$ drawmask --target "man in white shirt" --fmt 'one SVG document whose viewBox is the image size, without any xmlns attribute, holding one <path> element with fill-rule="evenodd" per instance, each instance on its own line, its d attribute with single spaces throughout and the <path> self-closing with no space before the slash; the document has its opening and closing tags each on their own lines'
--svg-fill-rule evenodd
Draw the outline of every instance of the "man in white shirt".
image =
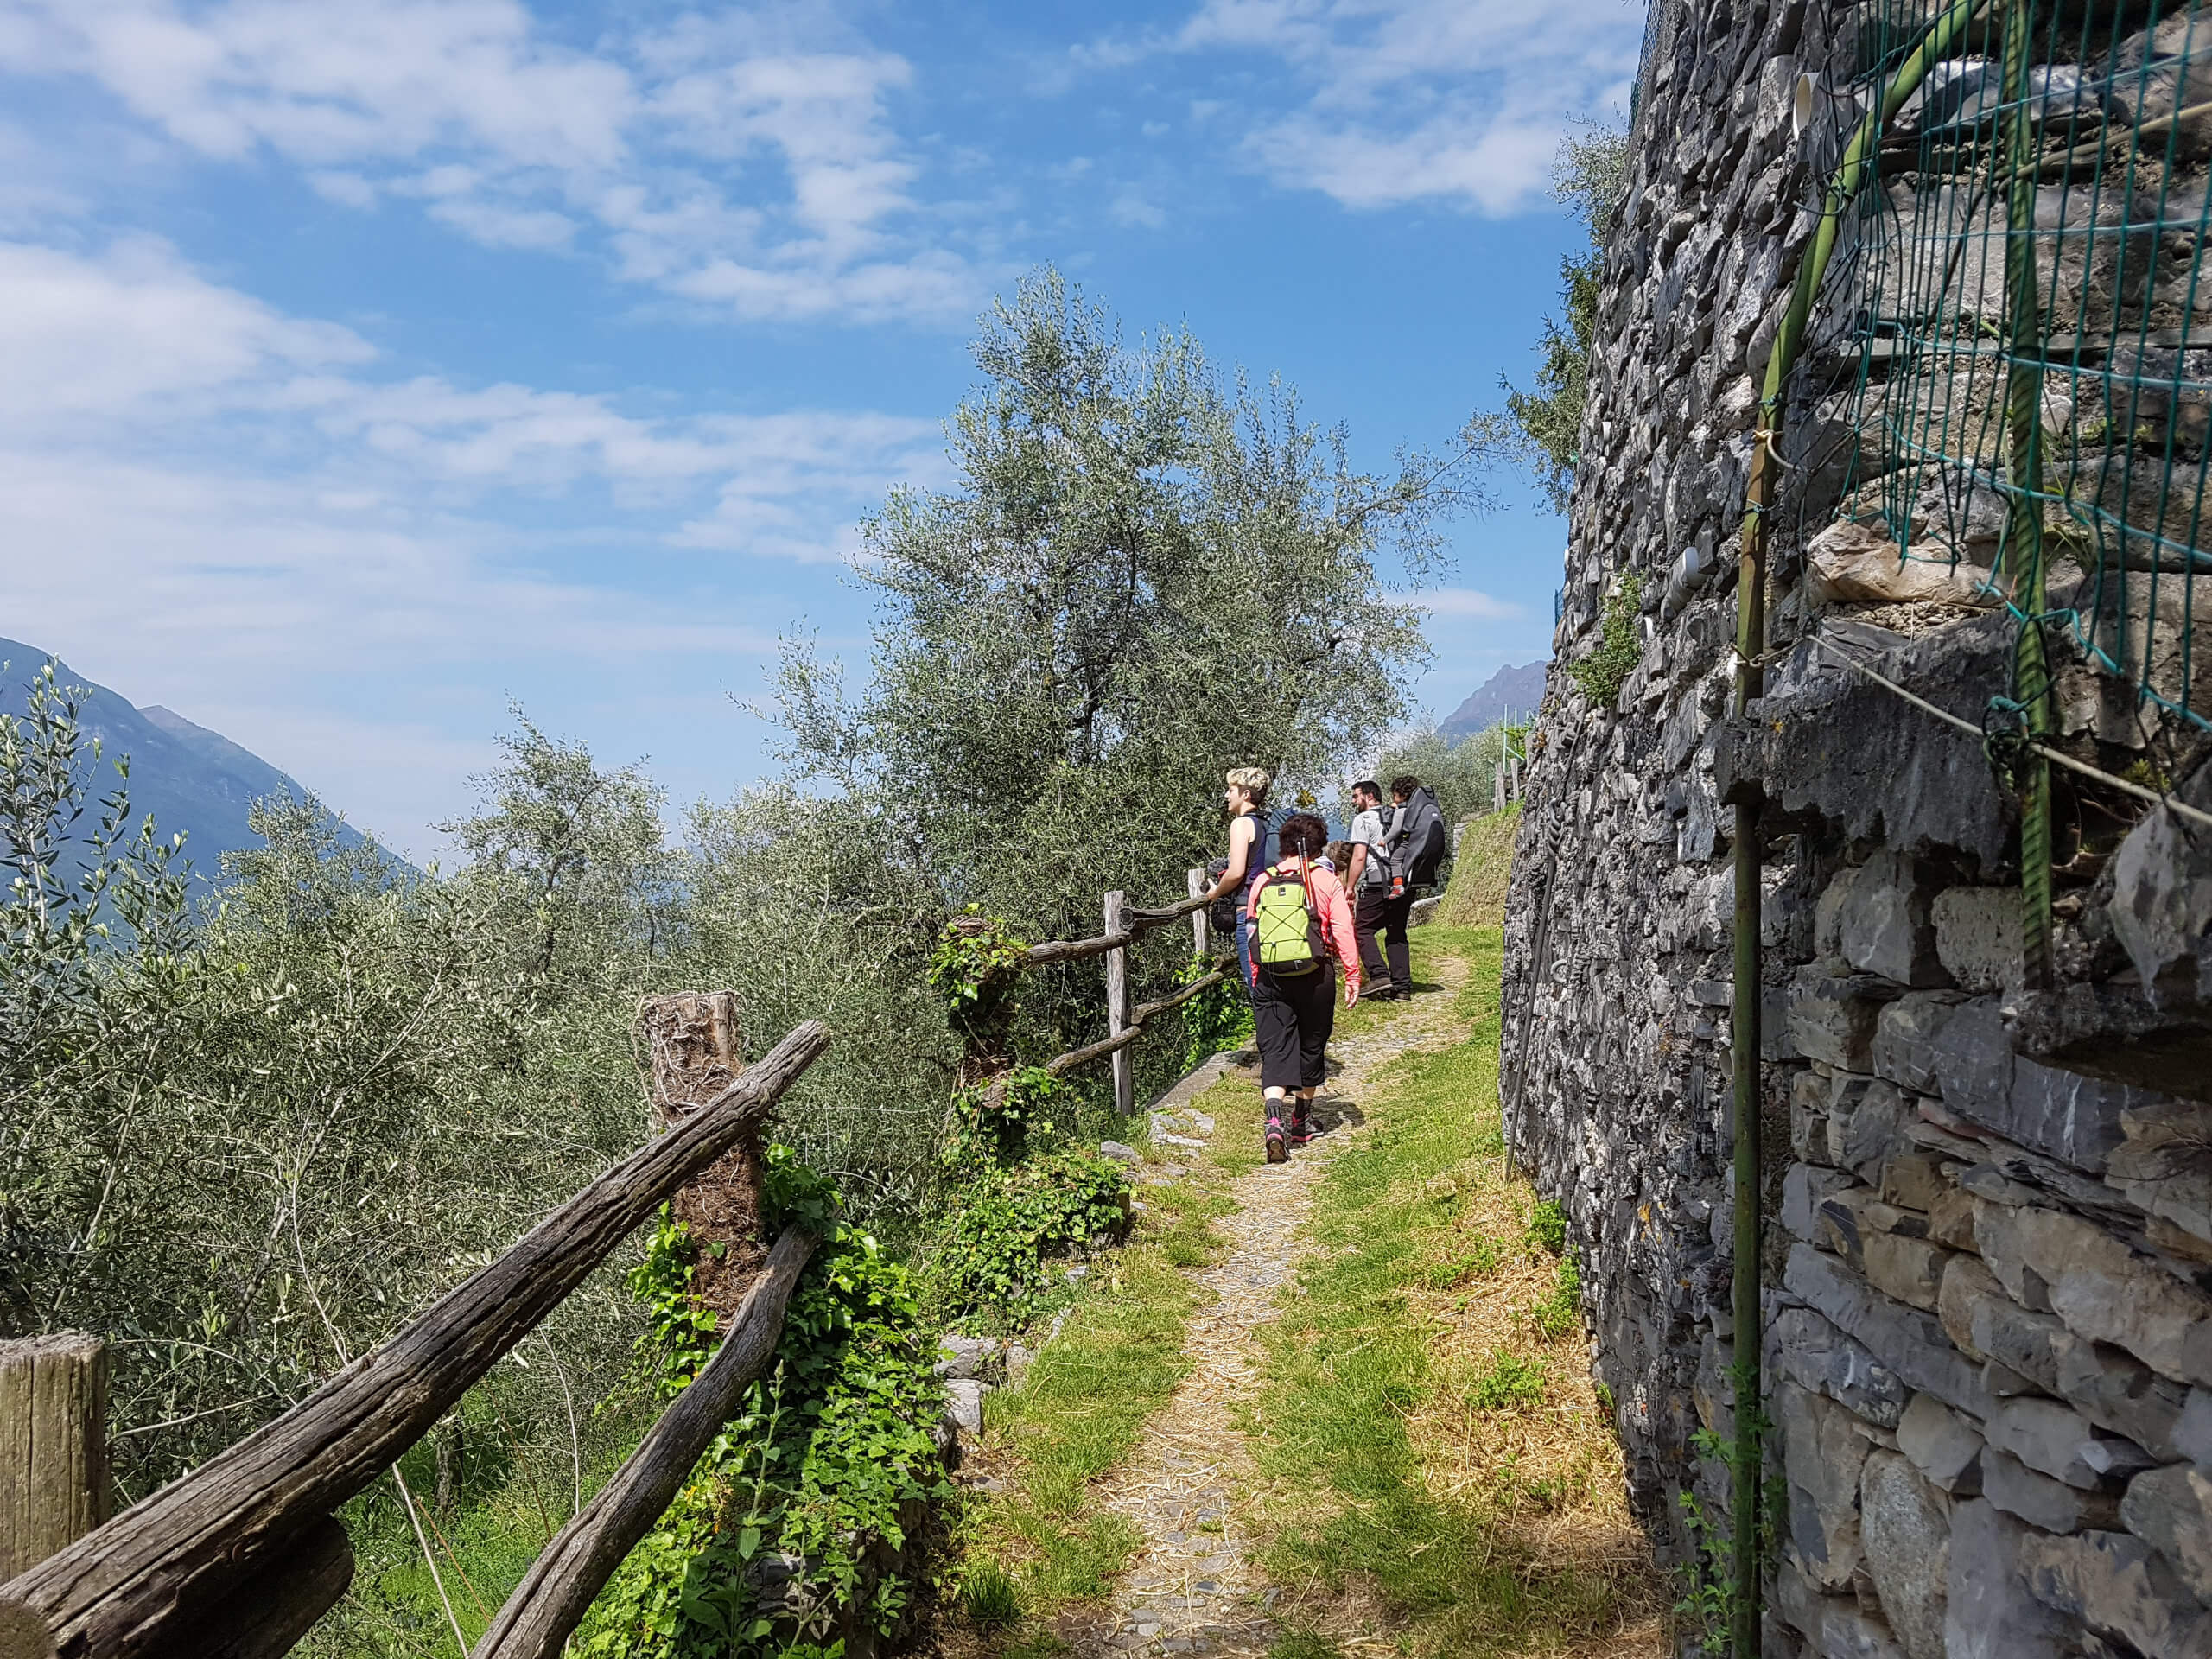
<svg viewBox="0 0 2212 1659">
<path fill-rule="evenodd" d="M 1343 874 L 1345 884 L 1353 894 L 1355 935 L 1368 983 L 1387 997 L 1395 991 L 1376 936 L 1389 899 L 1389 863 L 1385 846 L 1386 827 L 1381 810 L 1381 789 L 1375 780 L 1362 780 L 1352 786 L 1355 813 L 1348 836 L 1353 844 L 1350 870 Z"/>
</svg>

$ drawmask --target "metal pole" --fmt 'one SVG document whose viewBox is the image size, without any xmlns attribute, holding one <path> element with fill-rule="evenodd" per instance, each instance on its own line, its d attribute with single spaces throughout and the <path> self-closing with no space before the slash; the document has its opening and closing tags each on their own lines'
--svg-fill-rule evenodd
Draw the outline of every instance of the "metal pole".
<svg viewBox="0 0 2212 1659">
<path fill-rule="evenodd" d="M 1761 1116 L 1762 977 L 1761 795 L 1755 781 L 1734 805 L 1734 970 L 1731 1028 L 1735 1182 L 1732 1278 L 1734 1420 L 1731 1515 L 1733 1580 L 1730 1639 L 1734 1659 L 1758 1659 L 1762 1599 L 1760 1533 L 1764 1414 L 1761 1372 Z M 1834 251 L 1841 219 L 1866 181 L 1878 139 L 1936 62 L 1947 59 L 1984 0 L 1955 0 L 1901 63 L 1881 102 L 1863 118 L 1829 182 L 1811 244 L 1800 261 L 1789 301 L 1767 362 L 1747 485 L 1738 566 L 1738 610 L 1732 712 L 1740 724 L 1763 690 L 1767 516 L 1773 506 L 1782 397 L 1802 342 L 1812 305 Z"/>
<path fill-rule="evenodd" d="M 2007 166 L 2005 292 L 2008 333 L 2007 418 L 2009 429 L 2007 511 L 2002 554 L 2022 616 L 2015 645 L 2012 690 L 2031 742 L 2046 739 L 2050 732 L 2050 674 L 2042 620 L 2045 605 L 2041 508 L 2041 320 L 2035 269 L 2037 137 L 2026 104 L 2031 18 L 2028 0 L 2013 0 L 2006 7 L 2002 38 L 2002 151 Z M 2050 978 L 2051 785 L 2050 762 L 2031 751 L 2021 756 L 2023 791 L 2020 844 L 2024 969 L 2030 987 L 2048 986 Z"/>
</svg>

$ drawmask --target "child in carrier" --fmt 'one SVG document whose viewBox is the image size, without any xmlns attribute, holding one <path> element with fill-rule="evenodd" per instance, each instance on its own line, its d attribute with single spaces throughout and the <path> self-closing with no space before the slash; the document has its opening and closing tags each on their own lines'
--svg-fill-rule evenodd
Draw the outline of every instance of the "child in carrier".
<svg viewBox="0 0 2212 1659">
<path fill-rule="evenodd" d="M 1338 875 L 1317 863 L 1328 840 L 1326 827 L 1318 817 L 1300 813 L 1283 822 L 1277 833 L 1278 861 L 1260 874 L 1246 901 L 1251 945 L 1250 981 L 1267 1116 L 1265 1150 L 1269 1163 L 1283 1162 L 1288 1147 L 1311 1140 L 1311 1103 L 1325 1074 L 1325 1049 L 1333 1025 L 1336 972 L 1331 956 L 1344 965 L 1345 1007 L 1357 1003 L 1362 974 L 1350 907 Z"/>
</svg>

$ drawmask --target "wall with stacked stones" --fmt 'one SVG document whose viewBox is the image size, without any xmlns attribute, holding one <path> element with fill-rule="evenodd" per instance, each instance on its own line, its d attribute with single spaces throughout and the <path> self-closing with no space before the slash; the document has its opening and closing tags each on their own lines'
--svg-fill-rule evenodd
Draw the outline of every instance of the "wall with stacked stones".
<svg viewBox="0 0 2212 1659">
<path fill-rule="evenodd" d="M 1790 96 L 1802 73 L 1845 80 L 1852 10 L 1831 1 L 1723 0 L 1656 16 L 1639 99 L 1630 189 L 1611 235 L 1551 682 L 1536 732 L 1508 918 L 1502 1103 L 1514 1152 L 1571 1218 L 1599 1377 L 1615 1407 L 1637 1507 L 1671 1560 L 1694 1557 L 1684 1503 L 1726 1527 L 1726 1472 L 1694 1437 L 1730 1434 L 1732 798 L 1764 791 L 1766 1379 L 1787 1489 L 1767 1642 L 1777 1655 L 2212 1654 L 2212 834 L 2120 798 L 2067 795 L 2068 810 L 2104 823 L 2059 874 L 2056 986 L 2021 988 L 2015 803 L 1993 778 L 1980 742 L 1844 669 L 1799 636 L 1813 629 L 1974 727 L 2005 681 L 2013 626 L 1940 588 L 1887 591 L 1879 558 L 1860 572 L 1871 588 L 1809 582 L 1802 531 L 1834 517 L 1836 473 L 1807 456 L 1842 408 L 1817 359 L 1789 410 L 1790 491 L 1782 505 L 1769 694 L 1740 726 L 1726 717 L 1735 607 L 1732 562 L 1759 372 L 1811 220 L 1811 142 L 1792 137 Z M 1600 637 L 1605 600 L 1625 572 L 1642 578 L 1641 659 L 1611 704 L 1594 706 L 1565 671 Z M 2069 666 L 2063 737 L 2107 767 L 2124 763 L 2087 670 Z M 2212 808 L 2212 768 L 2164 747 L 2183 798 Z"/>
</svg>

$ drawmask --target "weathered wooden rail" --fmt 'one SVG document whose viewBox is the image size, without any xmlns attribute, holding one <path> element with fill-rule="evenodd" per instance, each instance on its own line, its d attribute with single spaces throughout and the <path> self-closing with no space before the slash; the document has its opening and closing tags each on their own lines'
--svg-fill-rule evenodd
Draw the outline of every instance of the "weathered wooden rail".
<svg viewBox="0 0 2212 1659">
<path fill-rule="evenodd" d="M 756 1223 L 761 1120 L 830 1043 L 819 1022 L 804 1024 L 742 1073 L 734 997 L 712 993 L 649 1001 L 639 1017 L 652 1068 L 654 1121 L 665 1131 L 578 1192 L 496 1262 L 447 1294 L 393 1338 L 347 1363 L 300 1405 L 118 1516 L 105 1518 L 105 1357 L 98 1340 L 67 1332 L 0 1348 L 0 1659 L 271 1659 L 288 1651 L 346 1591 L 354 1568 L 350 1541 L 334 1511 L 383 1474 L 663 1204 L 673 1201 L 695 1230 Z M 656 1522 L 775 1351 L 791 1296 L 818 1241 L 796 1228 L 784 1233 L 747 1282 L 713 1360 L 674 1400 L 622 1468 L 549 1544 L 476 1644 L 474 1659 L 552 1659 L 617 1567 Z M 1133 1109 L 1128 1050 L 1148 1022 L 1224 981 L 1225 968 L 1135 1008 L 1128 1007 L 1127 950 L 1147 932 L 1190 916 L 1198 956 L 1207 949 L 1204 871 L 1192 871 L 1187 899 L 1157 909 L 1128 906 L 1121 892 L 1106 893 L 1102 936 L 1030 946 L 1025 966 L 1107 957 L 1109 1036 L 1045 1064 L 1054 1077 L 1110 1055 L 1121 1109 Z M 726 1190 L 751 1172 L 755 1207 L 738 1215 Z"/>
<path fill-rule="evenodd" d="M 0 1639 L 11 1659 L 139 1659 L 139 1656 L 261 1655 L 284 1653 L 346 1589 L 352 1561 L 332 1511 L 366 1488 L 681 1185 L 728 1152 L 829 1045 L 823 1027 L 807 1022 L 705 1105 L 577 1193 L 505 1255 L 450 1293 L 389 1342 L 349 1363 L 301 1405 L 0 1587 Z M 613 1557 L 617 1561 L 652 1522 L 649 1514 Z"/>
</svg>

